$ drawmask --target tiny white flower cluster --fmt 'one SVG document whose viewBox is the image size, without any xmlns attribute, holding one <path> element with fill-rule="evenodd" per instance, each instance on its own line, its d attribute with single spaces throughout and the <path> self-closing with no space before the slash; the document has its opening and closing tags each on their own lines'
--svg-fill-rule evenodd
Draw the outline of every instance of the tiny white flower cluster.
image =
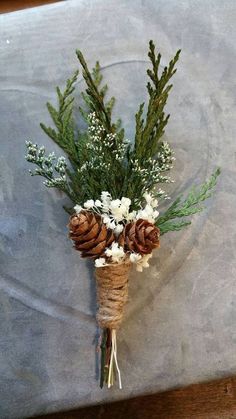
<svg viewBox="0 0 236 419">
<path fill-rule="evenodd" d="M 93 157 L 87 162 L 82 165 L 78 170 L 81 174 L 82 173 L 91 169 L 95 169 L 95 167 L 97 171 L 101 171 L 102 169 L 109 170 L 111 166 L 110 163 L 105 163 L 102 159 L 102 153 L 100 157 L 93 158 Z"/>
<path fill-rule="evenodd" d="M 146 206 L 142 209 L 138 210 L 136 214 L 135 219 L 143 219 L 147 220 L 153 224 L 159 215 L 159 213 L 156 209 L 156 208 L 158 205 L 158 200 L 153 198 L 154 197 L 150 194 L 146 192 L 143 196 L 146 201 Z"/>
<path fill-rule="evenodd" d="M 123 247 L 119 246 L 118 242 L 113 242 L 110 248 L 106 249 L 105 254 L 111 261 L 113 263 L 122 263 L 125 259 L 126 256 Z M 152 253 L 143 256 L 140 254 L 132 252 L 129 256 L 129 259 L 131 263 L 136 264 L 136 270 L 140 272 L 142 272 L 144 268 L 150 267 L 149 266 L 149 260 L 152 256 Z M 101 267 L 106 266 L 109 264 L 105 258 L 106 257 L 100 257 L 95 260 L 95 265 L 97 268 Z"/>
<path fill-rule="evenodd" d="M 147 268 L 151 265 L 149 265 L 149 260 L 152 256 L 152 253 L 144 255 L 137 261 L 137 263 L 136 270 L 140 272 L 144 271 L 143 270 L 143 268 Z"/>
<path fill-rule="evenodd" d="M 84 209 L 93 211 L 101 215 L 106 226 L 114 231 L 115 234 L 118 235 L 122 232 L 125 224 L 134 220 L 143 219 L 148 221 L 154 223 L 157 218 L 159 214 L 156 208 L 158 205 L 157 199 L 154 199 L 152 195 L 145 192 L 143 196 L 146 202 L 146 206 L 136 211 L 130 211 L 131 201 L 129 198 L 125 197 L 118 199 L 113 200 L 109 192 L 103 191 L 101 194 L 101 200 L 95 200 L 91 199 L 86 201 L 83 206 L 77 205 L 74 208 L 77 214 Z"/>
<path fill-rule="evenodd" d="M 152 178 L 152 180 L 153 184 L 158 183 L 170 183 L 171 181 L 169 177 L 167 176 L 163 176 L 161 173 L 162 171 L 157 160 L 155 159 L 150 158 L 143 162 L 143 166 L 141 167 L 138 160 L 131 160 L 133 167 L 133 173 L 135 173 L 135 175 L 139 177 L 140 181 L 140 185 L 144 185 L 144 190 L 146 185 Z"/>
<path fill-rule="evenodd" d="M 119 199 L 113 200 L 109 192 L 103 191 L 101 194 L 101 200 L 94 200 L 92 199 L 85 202 L 82 207 L 77 204 L 74 208 L 78 214 L 82 209 L 91 210 L 98 213 L 102 216 L 103 220 L 107 227 L 113 230 L 116 235 L 119 235 L 123 230 L 124 226 L 124 222 L 131 221 L 134 217 L 135 214 L 132 212 L 128 212 L 131 204 L 131 199 L 123 197 L 120 201 Z"/>
<path fill-rule="evenodd" d="M 63 176 L 67 173 L 66 172 L 67 165 L 65 157 L 61 156 L 62 157 L 59 157 L 55 166 L 55 170 L 62 176 Z"/>
<path fill-rule="evenodd" d="M 67 164 L 65 158 L 62 156 L 58 158 L 55 163 L 56 157 L 54 153 L 55 152 L 49 153 L 46 157 L 45 152 L 45 146 L 38 147 L 38 145 L 34 144 L 30 141 L 26 141 L 27 150 L 27 154 L 25 157 L 28 162 L 35 163 L 38 167 L 33 171 L 29 171 L 32 176 L 37 175 L 43 176 L 47 178 L 47 180 L 43 182 L 47 187 L 63 187 L 66 183 L 66 172 Z M 61 176 L 58 177 L 54 177 L 54 170 Z"/>
<path fill-rule="evenodd" d="M 118 244 L 117 242 L 113 242 L 111 246 L 105 250 L 105 255 L 110 259 L 112 263 L 119 263 L 125 260 L 125 253 L 123 247 Z M 103 257 L 102 257 L 95 260 L 95 266 L 97 267 L 101 267 L 107 265 L 106 259 Z"/>
<path fill-rule="evenodd" d="M 88 115 L 88 120 L 89 124 L 88 128 L 89 136 L 89 140 L 86 145 L 87 149 L 94 152 L 92 158 L 81 167 L 80 170 L 82 172 L 89 169 L 100 169 L 105 168 L 107 169 L 108 162 L 104 162 L 104 157 L 106 154 L 107 148 L 114 159 L 119 162 L 123 160 L 126 151 L 128 140 L 124 142 L 118 140 L 116 133 L 106 133 L 104 128 L 99 120 L 96 116 L 96 112 L 93 112 Z"/>
<path fill-rule="evenodd" d="M 148 262 L 151 257 L 152 257 L 152 253 L 141 256 L 143 255 L 136 253 L 131 253 L 130 256 L 130 261 L 135 264 L 136 264 L 136 270 L 140 272 L 142 272 L 143 268 L 145 268 L 149 267 L 149 263 Z"/>
<path fill-rule="evenodd" d="M 175 159 L 174 155 L 173 157 L 173 152 L 170 147 L 170 146 L 167 142 L 163 142 L 160 150 L 157 154 L 157 159 L 159 162 L 159 166 L 160 164 L 161 171 L 166 171 L 172 168 L 173 166 L 173 162 Z"/>
<path fill-rule="evenodd" d="M 101 124 L 98 118 L 97 117 L 95 112 L 91 112 L 88 116 L 88 120 L 89 124 L 88 131 L 89 132 L 91 136 L 100 136 L 105 130 L 103 126 Z"/>
<path fill-rule="evenodd" d="M 150 181 L 153 186 L 158 183 L 171 183 L 173 182 L 170 177 L 162 173 L 169 171 L 173 166 L 173 162 L 175 159 L 173 156 L 173 152 L 167 142 L 163 142 L 155 158 L 150 157 L 142 161 L 142 163 L 137 159 L 131 159 L 132 169 L 135 176 L 138 180 L 140 185 L 140 189 L 141 193 L 144 193 L 148 184 L 150 187 Z M 163 190 L 163 193 L 158 195 L 160 198 L 161 196 L 165 199 L 169 198 L 168 197 Z"/>
<path fill-rule="evenodd" d="M 125 253 L 123 247 L 118 244 L 117 242 L 113 242 L 110 248 L 106 249 L 105 253 L 107 257 L 111 257 L 113 262 L 116 263 L 118 263 L 125 259 Z"/>
</svg>

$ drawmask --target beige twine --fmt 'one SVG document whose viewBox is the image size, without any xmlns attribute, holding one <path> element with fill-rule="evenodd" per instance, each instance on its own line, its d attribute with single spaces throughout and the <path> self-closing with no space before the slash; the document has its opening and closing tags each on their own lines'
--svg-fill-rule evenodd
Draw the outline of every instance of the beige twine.
<svg viewBox="0 0 236 419">
<path fill-rule="evenodd" d="M 130 261 L 115 265 L 109 265 L 102 267 L 96 268 L 95 271 L 97 286 L 97 297 L 99 308 L 96 316 L 98 323 L 101 328 L 117 329 L 121 323 L 123 316 L 124 306 L 128 297 L 128 279 L 131 265 Z"/>
</svg>

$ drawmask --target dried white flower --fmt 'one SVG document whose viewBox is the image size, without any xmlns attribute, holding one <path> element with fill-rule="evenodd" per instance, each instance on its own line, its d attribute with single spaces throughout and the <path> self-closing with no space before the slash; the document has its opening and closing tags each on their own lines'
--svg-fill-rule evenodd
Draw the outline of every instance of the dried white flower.
<svg viewBox="0 0 236 419">
<path fill-rule="evenodd" d="M 135 253 L 131 253 L 130 256 L 130 260 L 132 263 L 136 263 L 142 258 L 141 254 Z"/>
<path fill-rule="evenodd" d="M 119 208 L 120 204 L 121 204 L 121 200 L 117 199 L 116 200 L 112 200 L 110 204 L 110 208 L 111 210 L 114 209 Z"/>
<path fill-rule="evenodd" d="M 123 197 L 121 199 L 121 204 L 124 205 L 128 210 L 131 204 L 131 200 L 129 198 Z"/>
<path fill-rule="evenodd" d="M 109 192 L 105 191 L 102 191 L 101 196 L 101 200 L 104 202 L 109 201 L 111 200 L 111 196 Z"/>
<path fill-rule="evenodd" d="M 103 215 L 103 221 L 105 224 L 109 224 L 110 222 L 110 217 L 107 215 Z"/>
<path fill-rule="evenodd" d="M 102 202 L 100 200 L 96 200 L 95 202 L 95 206 L 99 208 L 103 207 L 102 206 Z"/>
<path fill-rule="evenodd" d="M 115 221 L 110 221 L 106 224 L 107 226 L 107 227 L 113 230 L 116 228 L 116 224 Z"/>
<path fill-rule="evenodd" d="M 120 245 L 116 242 L 113 242 L 110 248 L 106 249 L 105 253 L 107 257 L 111 257 L 112 261 L 117 263 L 124 259 L 125 253 L 123 247 L 119 246 Z"/>
<path fill-rule="evenodd" d="M 126 218 L 128 222 L 129 220 L 129 222 L 132 221 L 136 218 L 136 213 L 137 215 L 136 211 L 133 211 L 129 213 L 128 214 Z"/>
<path fill-rule="evenodd" d="M 114 230 L 114 232 L 117 236 L 123 231 L 124 227 L 122 224 L 117 224 Z"/>
<path fill-rule="evenodd" d="M 143 256 L 142 257 L 137 263 L 136 270 L 140 272 L 144 271 L 143 270 L 143 268 L 145 268 L 149 267 L 149 263 L 148 262 L 151 257 L 152 257 L 152 253 L 148 254 Z"/>
<path fill-rule="evenodd" d="M 77 214 L 79 214 L 81 212 L 82 208 L 81 206 L 77 204 L 77 205 L 74 206 L 74 209 Z"/>
<path fill-rule="evenodd" d="M 95 204 L 93 199 L 89 200 L 87 200 L 84 204 L 84 208 L 89 209 L 94 207 L 94 203 Z"/>
<path fill-rule="evenodd" d="M 153 198 L 152 195 L 147 192 L 146 191 L 143 195 L 144 199 L 146 200 L 147 204 L 150 204 Z"/>
<path fill-rule="evenodd" d="M 106 262 L 105 258 L 99 258 L 95 260 L 95 267 L 101 267 L 105 265 L 106 263 Z"/>
</svg>

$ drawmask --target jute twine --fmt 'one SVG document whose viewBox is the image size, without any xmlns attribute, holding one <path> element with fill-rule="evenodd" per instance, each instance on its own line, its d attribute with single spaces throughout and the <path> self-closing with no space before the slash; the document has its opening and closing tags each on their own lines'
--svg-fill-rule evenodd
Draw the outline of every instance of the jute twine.
<svg viewBox="0 0 236 419">
<path fill-rule="evenodd" d="M 97 314 L 97 322 L 101 328 L 117 329 L 121 323 L 123 317 L 124 307 L 128 297 L 128 280 L 131 263 L 129 262 L 123 262 L 125 263 L 104 266 L 95 269 L 96 280 L 97 284 L 97 299 L 99 306 Z"/>
</svg>

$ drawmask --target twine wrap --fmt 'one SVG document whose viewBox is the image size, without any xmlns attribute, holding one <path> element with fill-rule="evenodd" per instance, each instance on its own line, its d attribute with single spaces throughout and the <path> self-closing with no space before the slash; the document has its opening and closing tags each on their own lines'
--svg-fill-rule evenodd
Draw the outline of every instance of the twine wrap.
<svg viewBox="0 0 236 419">
<path fill-rule="evenodd" d="M 97 286 L 97 299 L 99 306 L 96 318 L 98 323 L 101 328 L 117 329 L 121 323 L 123 317 L 124 307 L 128 297 L 128 279 L 131 265 L 130 261 L 115 265 L 109 265 L 102 267 L 96 268 L 95 271 Z"/>
</svg>

